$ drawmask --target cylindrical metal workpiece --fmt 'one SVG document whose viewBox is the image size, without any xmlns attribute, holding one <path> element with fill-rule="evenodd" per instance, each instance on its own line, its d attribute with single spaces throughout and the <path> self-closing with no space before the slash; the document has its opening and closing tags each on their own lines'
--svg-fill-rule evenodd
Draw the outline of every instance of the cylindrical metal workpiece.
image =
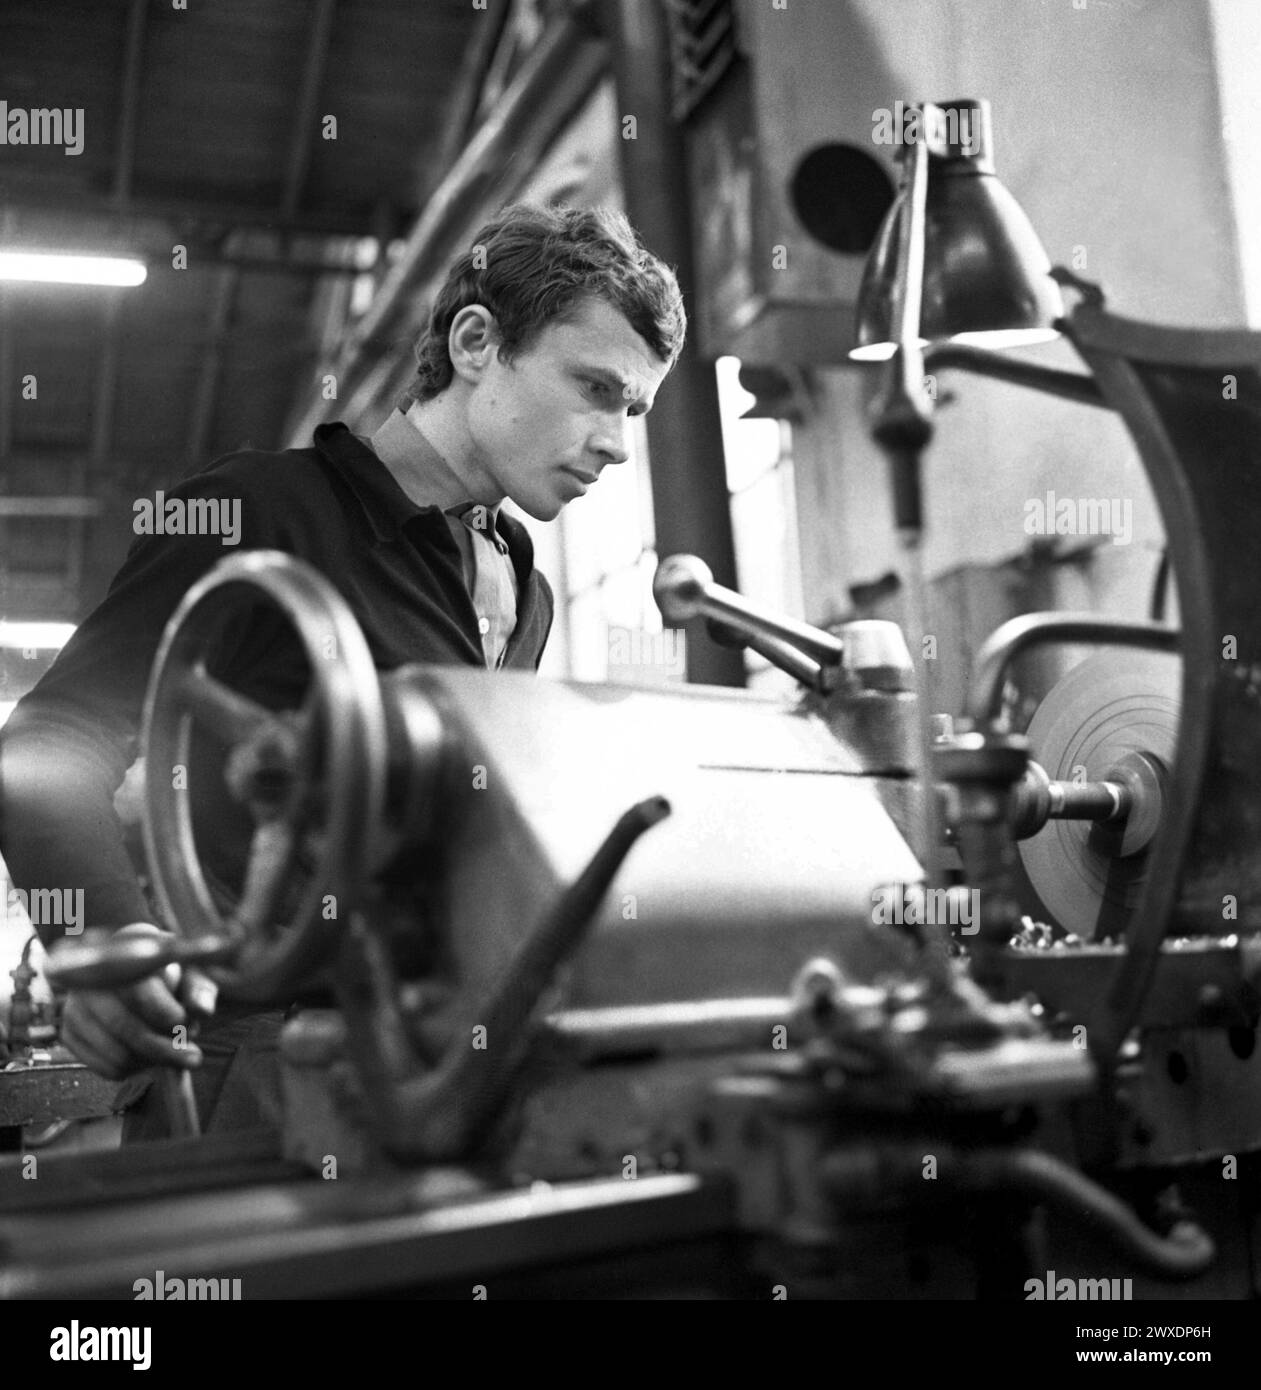
<svg viewBox="0 0 1261 1390">
<path fill-rule="evenodd" d="M 1127 814 L 1131 799 L 1128 789 L 1118 783 L 1103 781 L 1078 784 L 1068 781 L 1052 781 L 1049 786 L 1049 819 L 1066 819 L 1112 820 Z"/>
</svg>

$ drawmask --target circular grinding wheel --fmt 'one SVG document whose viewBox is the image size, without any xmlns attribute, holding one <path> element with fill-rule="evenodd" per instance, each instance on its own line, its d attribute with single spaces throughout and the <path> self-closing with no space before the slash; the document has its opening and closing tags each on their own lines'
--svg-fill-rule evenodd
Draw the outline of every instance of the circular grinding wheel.
<svg viewBox="0 0 1261 1390">
<path fill-rule="evenodd" d="M 1031 755 L 1053 780 L 1099 781 L 1115 775 L 1119 764 L 1133 765 L 1137 754 L 1172 768 L 1180 702 L 1181 660 L 1177 655 L 1114 647 L 1091 657 L 1073 668 L 1045 697 L 1027 729 Z M 1148 850 L 1122 856 L 1116 852 L 1118 838 L 1089 821 L 1051 820 L 1036 835 L 1018 844 L 1027 877 L 1053 922 L 1084 939 L 1119 931 L 1135 905 L 1146 874 Z M 1148 813 L 1159 804 L 1148 801 Z"/>
</svg>

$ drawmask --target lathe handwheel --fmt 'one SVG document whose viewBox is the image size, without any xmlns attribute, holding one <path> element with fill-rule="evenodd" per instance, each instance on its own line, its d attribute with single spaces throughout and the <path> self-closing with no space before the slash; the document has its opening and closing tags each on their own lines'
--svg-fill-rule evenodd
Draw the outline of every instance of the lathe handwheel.
<svg viewBox="0 0 1261 1390">
<path fill-rule="evenodd" d="M 155 893 L 169 924 L 183 936 L 232 933 L 240 943 L 231 964 L 208 969 L 227 992 L 248 999 L 277 999 L 293 993 L 327 959 L 370 872 L 381 837 L 387 754 L 386 726 L 377 674 L 365 639 L 347 603 L 314 568 L 281 552 L 251 551 L 222 562 L 189 591 L 167 627 L 154 666 L 145 703 L 146 790 L 143 831 Z M 277 608 L 297 635 L 312 670 L 302 709 L 276 713 L 248 699 L 208 673 L 204 658 L 230 619 L 264 598 Z M 194 724 L 215 733 L 226 746 L 225 769 L 234 793 L 248 802 L 255 826 L 243 887 L 234 909 L 225 917 L 212 894 L 196 848 L 191 803 L 196 791 L 171 773 L 188 766 Z"/>
</svg>

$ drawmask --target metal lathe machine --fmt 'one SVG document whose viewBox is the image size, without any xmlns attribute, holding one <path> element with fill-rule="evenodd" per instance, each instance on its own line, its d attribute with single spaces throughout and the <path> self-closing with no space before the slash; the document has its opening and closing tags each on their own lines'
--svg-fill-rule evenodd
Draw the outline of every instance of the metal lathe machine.
<svg viewBox="0 0 1261 1390">
<path fill-rule="evenodd" d="M 40 1184 L 20 1184 L 12 1157 L 0 1185 L 0 1294 L 130 1298 L 136 1277 L 239 1278 L 247 1296 L 685 1296 L 1023 1299 L 1048 1270 L 1073 1279 L 1131 1279 L 1134 1297 L 1244 1298 L 1257 1295 L 1261 1062 L 1256 1051 L 1261 956 L 1261 336 L 1156 330 L 1083 304 L 1064 325 L 1088 369 L 1069 390 L 1121 414 L 1138 444 L 1167 526 L 1181 629 L 1074 614 L 1029 614 L 997 630 L 974 664 L 963 717 L 935 728 L 926 777 L 911 662 L 897 626 L 868 620 L 829 633 L 752 609 L 688 556 L 663 561 L 655 590 L 667 622 L 703 617 L 799 678 L 793 701 L 707 687 L 656 690 L 417 666 L 379 677 L 347 606 L 320 576 L 287 557 L 255 552 L 227 560 L 190 593 L 167 631 L 149 690 L 146 838 L 152 876 L 178 943 L 67 944 L 53 962 L 62 981 L 124 982 L 176 958 L 211 971 L 227 997 L 276 1002 L 322 988 L 330 1005 L 296 1011 L 281 1034 L 286 1110 L 282 1132 L 177 1139 L 101 1155 L 48 1157 Z M 277 715 L 209 676 L 201 656 L 224 623 L 261 598 L 282 609 L 310 654 L 311 686 L 300 708 Z M 206 883 L 184 793 L 161 770 L 183 763 L 193 727 L 217 738 L 254 847 L 240 899 L 227 912 Z M 1012 729 L 1006 692 L 1023 653 L 1048 642 L 1099 647 L 1048 693 L 1026 729 Z M 948 871 L 927 880 L 911 844 L 930 810 Z M 1237 399 L 1222 400 L 1223 372 L 1239 380 Z"/>
</svg>

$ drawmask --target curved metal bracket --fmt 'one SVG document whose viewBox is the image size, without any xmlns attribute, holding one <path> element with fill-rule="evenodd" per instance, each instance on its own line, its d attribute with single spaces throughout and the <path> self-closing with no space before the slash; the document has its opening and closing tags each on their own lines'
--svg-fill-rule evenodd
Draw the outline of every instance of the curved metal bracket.
<svg viewBox="0 0 1261 1390">
<path fill-rule="evenodd" d="M 1180 733 L 1164 818 L 1151 851 L 1152 870 L 1130 921 L 1125 955 L 1088 1034 L 1097 1060 L 1107 1066 L 1134 1025 L 1167 933 L 1204 933 L 1220 922 L 1221 934 L 1261 923 L 1261 762 L 1261 550 L 1261 333 L 1182 330 L 1125 320 L 1084 302 L 1064 322 L 1066 333 L 1091 370 L 1105 399 L 1123 418 L 1138 448 L 1166 527 L 1181 616 L 1183 677 Z M 1235 918 L 1223 916 L 1227 900 L 1235 903 Z"/>
</svg>

